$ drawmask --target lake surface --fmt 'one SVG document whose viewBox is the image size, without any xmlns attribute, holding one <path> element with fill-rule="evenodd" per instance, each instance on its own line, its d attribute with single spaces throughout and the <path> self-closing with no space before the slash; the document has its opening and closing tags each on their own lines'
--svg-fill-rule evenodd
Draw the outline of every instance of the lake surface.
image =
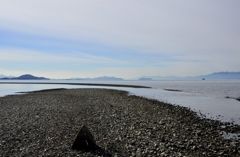
<svg viewBox="0 0 240 157">
<path fill-rule="evenodd" d="M 117 87 L 95 86 L 66 85 L 34 84 L 0 84 L 0 96 L 3 96 L 16 93 L 17 92 L 24 92 L 44 89 L 61 88 L 102 88 L 124 90 L 129 92 L 130 94 L 155 99 L 173 104 L 189 107 L 193 110 L 198 111 L 206 115 L 207 118 L 216 119 L 223 121 L 229 122 L 233 122 L 240 125 L 240 101 L 233 99 L 240 97 L 240 80 L 224 81 L 162 81 L 91 81 L 69 80 L 49 80 L 47 81 L 37 81 L 40 82 L 47 82 L 70 83 L 87 83 L 110 84 L 116 84 L 135 85 L 148 86 L 153 88 L 133 88 Z M 164 89 L 173 90 L 179 90 L 177 91 L 168 91 Z M 232 99 L 226 98 L 227 97 L 231 97 Z M 0 81 L 1 82 L 7 82 L 5 81 Z"/>
</svg>

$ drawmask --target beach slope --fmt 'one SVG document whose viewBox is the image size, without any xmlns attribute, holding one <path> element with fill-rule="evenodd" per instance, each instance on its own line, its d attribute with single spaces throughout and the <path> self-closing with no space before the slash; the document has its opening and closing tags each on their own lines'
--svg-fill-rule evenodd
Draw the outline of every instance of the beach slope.
<svg viewBox="0 0 240 157">
<path fill-rule="evenodd" d="M 224 139 L 221 135 L 223 131 L 231 133 L 236 133 L 240 131 L 239 126 L 227 124 L 198 117 L 196 113 L 186 108 L 143 98 L 135 96 L 129 96 L 127 92 L 123 91 L 104 89 L 56 89 L 33 92 L 25 94 L 0 97 L 0 156 L 97 156 L 89 152 L 81 152 L 70 149 L 77 134 L 83 126 L 87 126 L 93 135 L 97 145 L 113 156 L 121 157 L 134 156 L 140 157 L 143 156 L 240 156 L 240 150 L 239 141 Z"/>
</svg>

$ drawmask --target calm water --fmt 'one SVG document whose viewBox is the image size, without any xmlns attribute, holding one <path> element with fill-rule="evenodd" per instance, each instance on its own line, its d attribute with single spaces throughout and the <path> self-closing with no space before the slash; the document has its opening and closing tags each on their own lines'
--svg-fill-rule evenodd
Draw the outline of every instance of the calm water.
<svg viewBox="0 0 240 157">
<path fill-rule="evenodd" d="M 42 85 L 20 84 L 0 84 L 0 96 L 11 94 L 18 92 L 22 92 L 38 90 L 44 89 L 59 88 L 99 88 L 118 89 L 127 91 L 131 94 L 155 99 L 173 104 L 189 107 L 194 110 L 205 114 L 209 118 L 215 119 L 219 119 L 223 121 L 234 121 L 234 123 L 240 124 L 240 101 L 233 99 L 227 99 L 226 96 L 236 98 L 240 97 L 240 80 L 236 81 L 171 81 L 113 81 L 107 82 L 103 81 L 99 82 L 95 81 L 93 82 L 89 81 L 65 80 L 52 80 L 46 82 L 55 82 L 88 83 L 118 84 L 137 85 L 142 85 L 152 87 L 151 89 L 146 89 L 115 87 L 87 86 L 65 85 Z M 163 89 L 170 89 L 179 90 L 182 92 L 168 91 Z"/>
</svg>

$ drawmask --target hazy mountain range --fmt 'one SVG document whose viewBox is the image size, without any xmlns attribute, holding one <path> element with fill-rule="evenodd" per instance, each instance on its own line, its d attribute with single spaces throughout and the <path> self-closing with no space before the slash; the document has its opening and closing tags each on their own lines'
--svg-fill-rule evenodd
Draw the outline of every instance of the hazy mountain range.
<svg viewBox="0 0 240 157">
<path fill-rule="evenodd" d="M 106 76 L 101 76 L 103 77 L 89 78 L 72 78 L 69 80 L 86 80 L 101 81 L 121 81 L 125 79 L 114 77 L 110 76 L 112 77 Z"/>
<path fill-rule="evenodd" d="M 210 74 L 206 75 L 202 75 L 193 77 L 190 76 L 186 77 L 168 76 L 144 76 L 137 78 L 133 79 L 136 80 L 146 81 L 155 80 L 236 80 L 240 79 L 240 72 L 217 72 L 215 73 Z M 37 77 L 30 74 L 20 75 L 22 76 L 16 77 L 8 77 L 1 74 L 0 75 L 0 79 L 3 80 L 49 80 L 49 78 L 41 77 Z M 115 77 L 103 76 L 104 77 L 88 78 L 71 78 L 67 80 L 84 80 L 101 81 L 121 81 L 125 79 Z"/>
<path fill-rule="evenodd" d="M 30 74 L 24 74 L 26 75 L 22 75 L 18 77 L 9 77 L 2 75 L 0 75 L 0 80 L 51 80 L 48 78 L 44 77 L 40 77 L 34 76 Z M 104 77 L 90 78 L 76 78 L 66 79 L 69 80 L 85 80 L 100 81 L 120 81 L 125 79 L 113 77 L 103 76 Z"/>
<path fill-rule="evenodd" d="M 42 77 L 37 77 L 30 74 L 24 74 L 26 75 L 22 75 L 18 77 L 8 77 L 1 75 L 0 76 L 4 76 L 0 79 L 5 80 L 50 80 L 48 78 Z"/>
<path fill-rule="evenodd" d="M 142 80 L 146 79 L 157 80 L 235 80 L 240 79 L 240 72 L 217 72 L 215 73 L 210 74 L 206 75 L 202 75 L 193 77 L 190 76 L 186 77 L 168 76 L 143 76 L 137 79 Z"/>
</svg>

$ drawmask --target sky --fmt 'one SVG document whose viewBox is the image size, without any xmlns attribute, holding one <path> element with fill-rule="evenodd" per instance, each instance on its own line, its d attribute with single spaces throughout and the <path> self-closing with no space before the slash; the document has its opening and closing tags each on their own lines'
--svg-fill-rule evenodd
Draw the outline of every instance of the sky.
<svg viewBox="0 0 240 157">
<path fill-rule="evenodd" d="M 55 79 L 72 78 L 80 78 L 106 76 L 113 76 L 128 79 L 144 76 L 197 76 L 222 71 L 230 71 L 234 72 L 239 71 L 240 63 L 240 1 L 235 0 L 144 0 L 62 0 L 0 0 L 0 74 L 7 76 L 19 76 L 23 74 L 32 74 L 36 76 L 42 76 Z"/>
</svg>

